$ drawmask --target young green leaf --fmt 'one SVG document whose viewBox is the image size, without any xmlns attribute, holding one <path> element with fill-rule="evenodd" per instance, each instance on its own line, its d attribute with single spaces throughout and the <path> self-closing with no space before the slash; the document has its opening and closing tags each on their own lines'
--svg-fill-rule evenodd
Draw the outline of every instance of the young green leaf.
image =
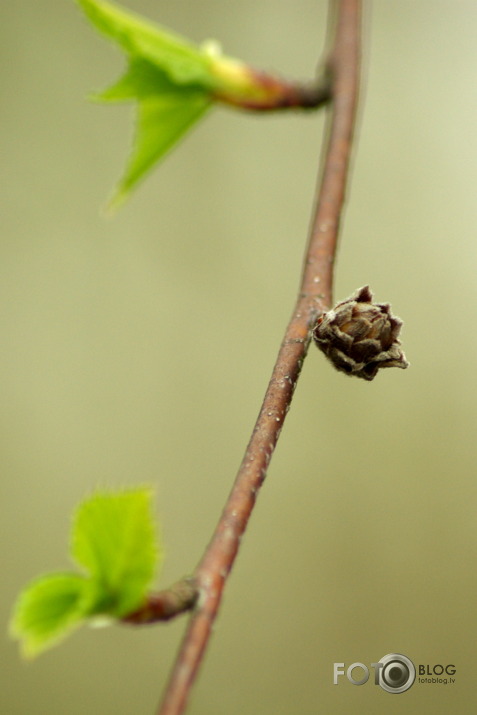
<svg viewBox="0 0 477 715">
<path fill-rule="evenodd" d="M 124 175 L 118 184 L 110 201 L 110 207 L 115 208 L 126 198 L 129 192 L 148 171 L 211 106 L 211 100 L 207 95 L 193 87 L 179 87 L 171 82 L 166 74 L 147 61 L 139 59 L 131 59 L 127 72 L 116 84 L 96 96 L 100 101 L 122 101 L 135 98 L 138 102 L 135 138 L 131 155 Z"/>
<path fill-rule="evenodd" d="M 173 83 L 198 86 L 205 89 L 213 87 L 213 78 L 210 71 L 210 58 L 207 53 L 185 39 L 166 29 L 131 12 L 103 0 L 77 0 L 93 26 L 119 44 L 129 57 L 146 59 L 167 74 Z"/>
<path fill-rule="evenodd" d="M 152 515 L 152 490 L 145 488 L 137 488 L 114 493 L 97 493 L 80 505 L 76 513 L 72 530 L 72 555 L 88 574 L 60 573 L 49 574 L 35 580 L 23 590 L 16 602 L 10 626 L 12 636 L 22 641 L 22 651 L 26 656 L 31 657 L 52 646 L 86 619 L 104 615 L 120 618 L 134 611 L 145 599 L 154 574 L 156 559 L 160 555 Z"/>
<path fill-rule="evenodd" d="M 98 0 L 77 0 L 95 27 L 118 43 L 128 55 L 128 69 L 122 79 L 109 89 L 98 95 L 99 99 L 107 101 L 136 100 L 138 104 L 135 136 L 132 152 L 124 175 L 117 186 L 109 203 L 109 208 L 116 208 L 143 177 L 202 116 L 211 105 L 211 92 L 216 81 L 211 70 L 211 59 L 207 53 L 180 37 L 109 3 Z"/>
<path fill-rule="evenodd" d="M 111 209 L 117 208 L 127 197 L 130 191 L 146 174 L 196 122 L 206 111 L 210 107 L 210 102 L 203 94 L 193 91 L 189 92 L 163 94 L 140 103 L 136 123 L 136 136 L 133 147 L 124 176 L 118 184 L 109 203 Z"/>
<path fill-rule="evenodd" d="M 141 488 L 110 494 L 98 493 L 83 503 L 77 511 L 72 530 L 72 557 L 89 572 L 96 589 L 94 612 L 120 617 L 134 610 L 144 599 L 153 578 L 159 549 L 156 542 L 154 525 L 151 513 L 152 490 Z"/>
<path fill-rule="evenodd" d="M 253 70 L 241 61 L 221 55 L 218 44 L 210 41 L 198 46 L 163 28 L 104 0 L 78 0 L 79 5 L 96 28 L 118 44 L 127 54 L 128 68 L 124 76 L 113 87 L 96 96 L 105 101 L 134 100 L 138 105 L 138 117 L 132 153 L 124 176 L 119 183 L 109 204 L 110 208 L 117 207 L 144 176 L 205 113 L 215 101 L 237 107 L 252 108 L 268 108 L 288 106 L 290 86 L 273 77 Z"/>
<path fill-rule="evenodd" d="M 27 586 L 20 595 L 15 605 L 10 627 L 11 635 L 22 642 L 22 651 L 25 657 L 33 657 L 55 644 L 73 630 L 90 612 L 92 597 L 91 583 L 84 577 L 70 573 L 55 573 L 40 577 Z"/>
</svg>

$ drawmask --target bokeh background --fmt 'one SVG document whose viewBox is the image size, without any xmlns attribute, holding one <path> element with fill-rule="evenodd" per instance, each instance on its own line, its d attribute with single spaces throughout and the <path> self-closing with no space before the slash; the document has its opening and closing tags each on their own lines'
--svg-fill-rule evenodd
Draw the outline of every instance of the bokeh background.
<svg viewBox="0 0 477 715">
<path fill-rule="evenodd" d="M 127 106 L 97 106 L 84 100 L 88 92 L 110 84 L 123 69 L 122 57 L 87 25 L 73 2 L 24 0 L 0 5 L 2 210 L 0 247 L 1 425 L 0 431 L 2 552 L 0 705 L 2 713 L 153 715 L 186 620 L 144 630 L 83 628 L 59 647 L 26 665 L 5 632 L 15 594 L 36 574 L 66 567 L 70 513 L 94 487 L 154 483 L 167 554 L 159 583 L 164 586 L 193 569 L 216 522 L 256 416 L 296 294 L 315 185 L 324 121 L 320 114 L 257 117 L 216 109 L 141 187 L 112 221 L 99 213 L 124 164 L 133 128 Z M 337 265 L 336 299 L 366 283 L 404 319 L 403 342 L 412 367 L 407 371 L 385 371 L 370 385 L 335 372 L 312 347 L 285 428 L 228 586 L 215 633 L 188 711 L 192 715 L 265 715 L 473 713 L 477 710 L 475 678 L 476 600 L 477 238 L 477 4 L 469 0 L 379 0 L 366 6 L 364 80 L 357 143 Z M 197 41 L 220 38 L 227 53 L 293 77 L 306 78 L 313 73 L 324 42 L 327 10 L 325 0 L 203 1 L 129 0 L 128 6 Z M 374 662 L 389 652 L 405 653 L 417 664 L 455 664 L 455 684 L 415 684 L 407 694 L 393 696 L 372 685 L 332 684 L 333 662 Z"/>
</svg>

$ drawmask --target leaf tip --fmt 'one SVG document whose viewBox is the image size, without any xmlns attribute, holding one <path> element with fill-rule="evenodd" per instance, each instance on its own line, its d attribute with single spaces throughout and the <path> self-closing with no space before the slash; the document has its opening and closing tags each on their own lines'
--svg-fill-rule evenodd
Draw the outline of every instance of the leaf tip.
<svg viewBox="0 0 477 715">
<path fill-rule="evenodd" d="M 111 220 L 115 217 L 120 208 L 125 204 L 129 196 L 129 191 L 120 184 L 114 189 L 114 190 L 101 209 L 101 214 L 104 219 Z"/>
</svg>

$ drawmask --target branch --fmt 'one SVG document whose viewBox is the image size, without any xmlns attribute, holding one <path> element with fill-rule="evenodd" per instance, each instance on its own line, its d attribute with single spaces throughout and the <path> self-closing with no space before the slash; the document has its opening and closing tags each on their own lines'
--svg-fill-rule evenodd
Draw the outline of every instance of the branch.
<svg viewBox="0 0 477 715">
<path fill-rule="evenodd" d="M 198 590 L 194 579 L 189 577 L 185 577 L 167 589 L 159 592 L 150 594 L 147 599 L 145 604 L 133 612 L 122 618 L 122 623 L 133 625 L 147 625 L 161 621 L 166 621 L 192 608 L 196 602 L 198 594 Z"/>
<path fill-rule="evenodd" d="M 331 77 L 332 110 L 331 123 L 321 183 L 314 212 L 299 295 L 284 336 L 258 418 L 231 492 L 212 538 L 194 574 L 198 592 L 198 599 L 168 684 L 159 715 L 179 715 L 183 712 L 211 633 L 212 626 L 217 614 L 226 580 L 234 562 L 242 535 L 245 529 L 285 419 L 311 338 L 311 330 L 318 316 L 331 306 L 333 271 L 341 210 L 343 205 L 357 103 L 360 47 L 360 0 L 340 0 L 338 5 L 335 38 L 329 61 Z"/>
<path fill-rule="evenodd" d="M 247 92 L 243 93 L 227 91 L 214 92 L 214 99 L 237 108 L 258 112 L 297 109 L 315 109 L 329 102 L 331 98 L 331 77 L 327 66 L 313 83 L 303 84 L 296 82 L 291 82 L 248 66 L 247 70 L 256 92 L 261 95 L 252 100 Z"/>
</svg>

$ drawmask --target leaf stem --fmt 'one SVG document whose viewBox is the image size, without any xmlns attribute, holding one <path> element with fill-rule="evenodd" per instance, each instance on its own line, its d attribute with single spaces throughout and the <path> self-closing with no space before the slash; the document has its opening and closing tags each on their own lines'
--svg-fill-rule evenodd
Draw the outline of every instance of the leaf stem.
<svg viewBox="0 0 477 715">
<path fill-rule="evenodd" d="M 358 96 L 360 41 L 360 0 L 339 0 L 337 7 L 335 38 L 328 65 L 331 73 L 332 110 L 324 165 L 310 232 L 299 295 L 284 336 L 260 412 L 233 487 L 211 540 L 194 574 L 199 595 L 159 710 L 159 715 L 179 715 L 183 712 L 211 633 L 212 626 L 217 614 L 226 580 L 238 551 L 240 540 L 247 524 L 290 405 L 303 362 L 310 342 L 310 331 L 318 315 L 330 307 L 332 300 L 333 267 L 336 250 L 340 217 L 344 200 Z"/>
<path fill-rule="evenodd" d="M 148 625 L 155 622 L 168 620 L 192 608 L 197 600 L 198 592 L 195 580 L 191 577 L 185 577 L 167 589 L 149 595 L 145 604 L 133 612 L 124 617 L 121 622 L 130 625 Z"/>
<path fill-rule="evenodd" d="M 326 66 L 314 82 L 303 83 L 287 80 L 252 67 L 240 64 L 239 82 L 230 82 L 225 84 L 225 89 L 213 92 L 213 98 L 224 104 L 250 111 L 274 111 L 294 109 L 300 109 L 309 110 L 318 108 L 331 100 L 331 75 Z"/>
</svg>

